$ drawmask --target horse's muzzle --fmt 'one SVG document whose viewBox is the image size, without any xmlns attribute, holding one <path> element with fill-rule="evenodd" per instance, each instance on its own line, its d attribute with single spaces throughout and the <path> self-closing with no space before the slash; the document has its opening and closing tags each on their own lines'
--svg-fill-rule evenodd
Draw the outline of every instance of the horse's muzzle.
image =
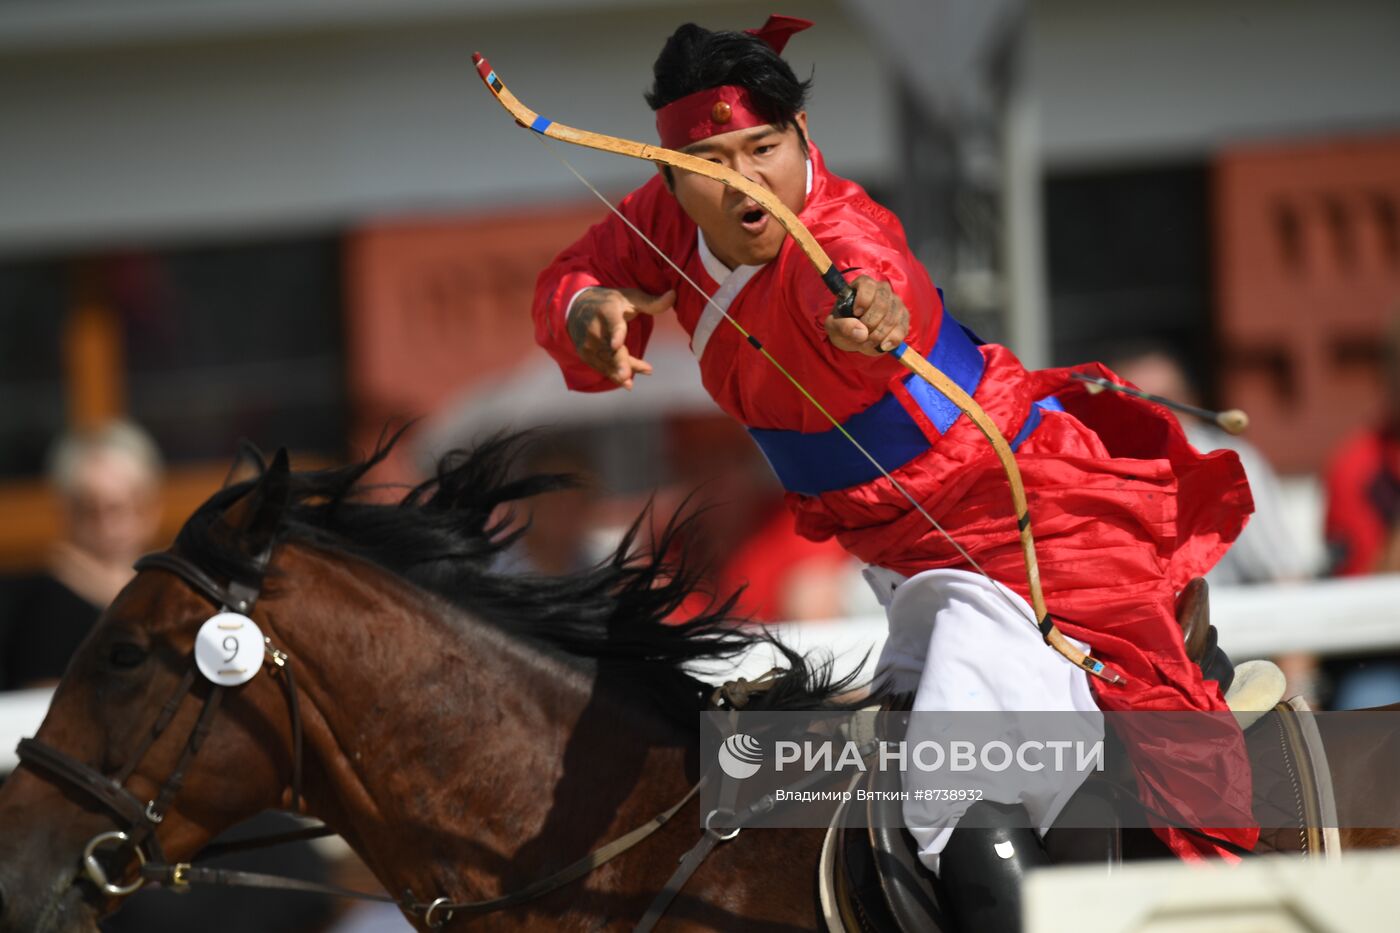
<svg viewBox="0 0 1400 933">
<path fill-rule="evenodd" d="M 98 933 L 97 911 L 78 887 L 74 886 L 70 880 L 66 886 L 58 890 L 49 887 L 41 896 L 29 898 L 14 893 L 12 884 L 8 880 L 0 891 L 0 933 Z"/>
<path fill-rule="evenodd" d="M 96 933 L 100 895 L 87 883 L 78 881 L 82 840 L 105 822 L 102 817 L 81 812 L 59 811 L 65 818 L 55 818 L 52 810 L 41 805 L 59 793 L 21 769 L 7 777 L 0 800 L 0 874 L 0 933 Z"/>
</svg>

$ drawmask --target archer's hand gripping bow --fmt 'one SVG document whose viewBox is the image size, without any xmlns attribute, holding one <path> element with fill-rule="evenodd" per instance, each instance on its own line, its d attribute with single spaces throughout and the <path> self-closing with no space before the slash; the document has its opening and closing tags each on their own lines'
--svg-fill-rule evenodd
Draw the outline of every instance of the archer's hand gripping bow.
<svg viewBox="0 0 1400 933">
<path fill-rule="evenodd" d="M 725 166 L 669 149 L 578 129 L 544 118 L 522 104 L 506 87 L 484 57 L 477 53 L 472 58 L 481 79 L 519 124 L 544 137 L 669 166 L 708 177 L 745 194 L 777 220 L 795 240 L 837 299 L 833 313 L 839 317 L 852 316 L 855 295 L 848 282 L 806 227 L 772 192 Z M 1044 601 L 1024 485 L 1014 455 L 1005 437 L 981 407 L 962 388 L 902 342 L 889 353 L 948 398 L 975 423 L 992 446 L 1008 478 L 1015 511 L 1036 625 L 1046 642 L 1075 665 L 1111 683 L 1125 683 L 1123 674 L 1078 650 L 1055 626 Z M 893 476 L 854 440 L 827 410 L 750 334 L 725 312 L 722 316 L 789 379 L 798 390 L 845 436 L 856 446 L 912 505 L 980 572 L 980 566 Z M 631 222 L 627 224 L 689 281 L 688 277 Z M 616 208 L 599 193 L 599 197 L 616 213 Z M 708 296 L 692 282 L 708 301 Z"/>
</svg>

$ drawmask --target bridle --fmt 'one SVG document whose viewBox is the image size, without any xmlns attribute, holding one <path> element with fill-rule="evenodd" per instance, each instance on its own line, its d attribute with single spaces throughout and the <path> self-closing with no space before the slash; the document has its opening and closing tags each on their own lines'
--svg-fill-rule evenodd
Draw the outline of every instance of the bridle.
<svg viewBox="0 0 1400 933">
<path fill-rule="evenodd" d="M 189 666 L 134 754 L 116 774 L 112 776 L 34 738 L 21 740 L 17 752 L 20 762 L 98 802 L 115 817 L 118 828 L 95 835 L 84 847 L 83 864 L 86 875 L 101 892 L 114 897 L 129 896 L 150 880 L 146 865 L 162 865 L 166 862 L 157 831 L 184 784 L 189 769 L 208 735 L 227 688 L 203 680 L 192 657 Z M 271 555 L 270 547 L 255 559 L 256 585 L 235 580 L 224 586 L 186 558 L 168 551 L 150 554 L 137 561 L 134 570 L 162 570 L 172 573 L 222 611 L 249 614 L 260 595 L 262 578 Z M 174 767 L 155 795 L 145 802 L 125 786 L 157 741 L 165 734 L 187 698 L 200 686 L 207 686 L 200 711 Z M 291 810 L 299 810 L 302 796 L 302 726 L 297 686 L 288 655 L 265 638 L 265 662 L 282 685 L 288 706 L 292 737 Z M 110 846 L 136 857 L 143 870 L 133 881 L 123 884 L 113 880 L 97 853 Z"/>
<path fill-rule="evenodd" d="M 208 691 L 175 766 L 154 797 L 144 801 L 125 786 L 158 739 L 167 731 L 186 699 L 203 680 L 192 656 L 190 665 L 130 760 L 113 777 L 32 737 L 20 741 L 17 751 L 21 764 L 96 801 L 114 816 L 119 828 L 96 834 L 84 847 L 82 863 L 87 878 L 103 893 L 115 898 L 128 897 L 152 880 L 182 890 L 194 883 L 289 890 L 391 903 L 435 930 L 455 917 L 478 916 L 522 905 L 581 878 L 640 844 L 672 819 L 699 793 L 704 778 L 664 811 L 563 868 L 507 894 L 478 901 L 456 901 L 444 896 L 424 903 L 408 890 L 401 899 L 285 877 L 180 863 L 168 864 L 157 831 L 182 787 L 191 764 L 208 735 L 227 687 L 206 681 Z M 173 574 L 220 610 L 247 615 L 256 603 L 272 549 L 270 545 L 255 561 L 257 584 L 233 581 L 225 587 L 188 559 L 168 551 L 143 556 L 135 565 L 135 571 L 162 570 Z M 636 929 L 650 930 L 715 845 L 736 837 L 740 826 L 711 827 L 717 817 L 734 814 L 718 808 L 706 817 L 701 838 L 687 853 Z M 291 810 L 299 810 L 302 797 L 303 733 L 297 687 L 289 655 L 264 638 L 265 662 L 282 684 L 290 716 L 292 740 Z M 332 828 L 320 825 L 295 831 L 205 847 L 202 857 L 333 835 Z M 111 847 L 110 856 L 134 856 L 140 865 L 136 878 L 124 884 L 112 879 L 98 852 Z"/>
</svg>

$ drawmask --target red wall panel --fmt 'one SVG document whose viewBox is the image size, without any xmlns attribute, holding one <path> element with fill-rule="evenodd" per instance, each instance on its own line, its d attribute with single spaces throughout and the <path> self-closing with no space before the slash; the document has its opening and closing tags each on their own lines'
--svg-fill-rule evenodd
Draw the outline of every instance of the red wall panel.
<svg viewBox="0 0 1400 933">
<path fill-rule="evenodd" d="M 1293 145 L 1238 147 L 1219 156 L 1215 169 L 1214 203 L 1218 324 L 1222 350 L 1222 403 L 1246 409 L 1254 420 L 1250 438 L 1285 472 L 1317 471 L 1343 436 L 1379 416 L 1382 407 L 1381 352 L 1389 321 L 1400 309 L 1400 135 Z"/>
<path fill-rule="evenodd" d="M 383 221 L 351 233 L 347 245 L 347 356 L 352 410 L 351 447 L 367 452 L 390 421 L 427 415 L 476 383 L 498 378 L 534 350 L 530 307 L 536 277 L 555 255 L 601 217 L 602 206 L 503 215 Z M 377 478 L 384 480 L 409 478 L 412 471 L 401 457 Z"/>
</svg>

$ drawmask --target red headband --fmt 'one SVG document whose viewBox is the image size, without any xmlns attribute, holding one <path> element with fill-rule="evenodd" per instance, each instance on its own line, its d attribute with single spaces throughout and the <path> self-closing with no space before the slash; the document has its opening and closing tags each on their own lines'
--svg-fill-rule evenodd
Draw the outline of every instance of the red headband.
<svg viewBox="0 0 1400 933">
<path fill-rule="evenodd" d="M 726 85 L 699 91 L 667 104 L 656 112 L 657 131 L 662 145 L 671 149 L 679 149 L 715 135 L 767 124 L 768 120 L 758 115 L 753 109 L 747 90 L 737 85 Z M 744 31 L 768 43 L 776 52 L 781 53 L 791 36 L 814 25 L 811 21 L 795 17 L 773 14 L 762 27 Z"/>
</svg>

